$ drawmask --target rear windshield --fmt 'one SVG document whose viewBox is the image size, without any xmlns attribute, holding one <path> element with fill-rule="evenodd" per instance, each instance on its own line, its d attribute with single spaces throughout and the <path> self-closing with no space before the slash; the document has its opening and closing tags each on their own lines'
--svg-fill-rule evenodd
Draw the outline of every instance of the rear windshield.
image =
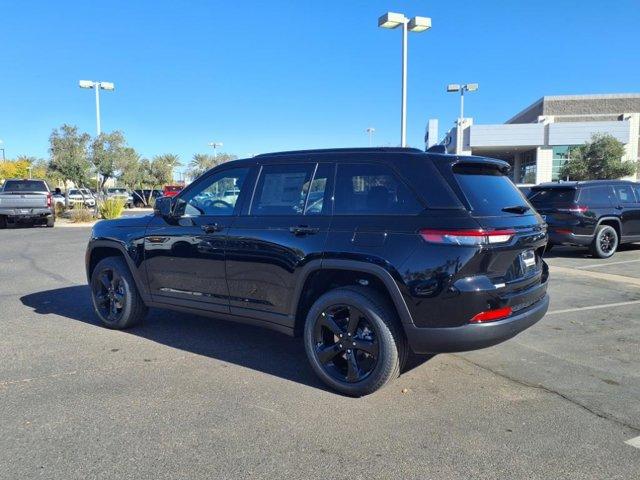
<svg viewBox="0 0 640 480">
<path fill-rule="evenodd" d="M 505 215 L 504 207 L 527 206 L 527 202 L 516 186 L 496 168 L 489 165 L 454 165 L 453 170 L 454 176 L 462 191 L 467 199 L 474 214 L 484 216 Z"/>
<path fill-rule="evenodd" d="M 123 193 L 121 194 L 127 193 L 126 189 L 116 188 L 109 188 L 108 191 L 108 193 Z"/>
<path fill-rule="evenodd" d="M 529 201 L 534 205 L 548 205 L 567 204 L 572 203 L 575 199 L 576 193 L 576 189 L 570 188 L 561 188 L 556 187 L 552 188 L 536 188 L 531 191 L 529 195 Z"/>
<path fill-rule="evenodd" d="M 44 192 L 48 191 L 47 185 L 44 181 L 32 180 L 9 180 L 5 182 L 3 189 L 4 192 Z"/>
</svg>

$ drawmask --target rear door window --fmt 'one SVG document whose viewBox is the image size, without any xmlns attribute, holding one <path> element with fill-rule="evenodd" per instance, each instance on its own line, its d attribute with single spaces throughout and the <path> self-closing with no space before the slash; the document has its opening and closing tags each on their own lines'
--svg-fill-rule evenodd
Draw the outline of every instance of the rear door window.
<svg viewBox="0 0 640 480">
<path fill-rule="evenodd" d="M 632 185 L 614 185 L 613 190 L 614 188 L 615 195 L 618 201 L 623 204 L 634 203 L 636 202 L 636 199 Z"/>
<path fill-rule="evenodd" d="M 504 207 L 526 206 L 527 202 L 516 186 L 498 169 L 490 165 L 474 164 L 460 164 L 453 167 L 453 174 L 459 186 L 470 205 L 471 209 L 475 215 L 486 216 L 505 215 Z"/>
<path fill-rule="evenodd" d="M 302 163 L 287 165 L 271 165 L 263 166 L 255 192 L 251 211 L 251 215 L 299 215 L 303 214 L 308 191 L 311 183 L 311 179 L 315 169 L 315 164 L 307 164 Z"/>
<path fill-rule="evenodd" d="M 338 166 L 335 200 L 335 214 L 342 215 L 388 215 L 399 214 L 412 215 L 421 212 L 424 208 L 415 195 L 403 181 L 386 165 L 361 163 L 363 164 L 342 164 Z"/>
<path fill-rule="evenodd" d="M 590 207 L 593 206 L 612 206 L 614 195 L 611 186 L 596 186 L 594 187 L 585 187 L 581 189 L 579 197 L 579 203 L 583 204 Z"/>
</svg>

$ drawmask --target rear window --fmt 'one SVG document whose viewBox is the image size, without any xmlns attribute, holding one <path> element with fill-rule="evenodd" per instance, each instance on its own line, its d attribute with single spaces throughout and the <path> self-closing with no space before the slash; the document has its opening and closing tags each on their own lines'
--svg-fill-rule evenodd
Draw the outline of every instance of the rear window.
<svg viewBox="0 0 640 480">
<path fill-rule="evenodd" d="M 7 180 L 3 188 L 3 191 L 8 192 L 44 192 L 48 191 L 47 185 L 44 181 L 20 180 Z"/>
<path fill-rule="evenodd" d="M 498 169 L 488 165 L 462 164 L 453 166 L 454 176 L 469 204 L 474 214 L 484 216 L 505 215 L 503 208 L 508 207 L 527 205 L 526 200 L 516 186 Z"/>
<path fill-rule="evenodd" d="M 534 205 L 546 205 L 567 204 L 572 203 L 575 199 L 576 193 L 576 189 L 572 188 L 559 188 L 556 187 L 552 188 L 537 188 L 532 190 L 529 196 L 529 201 Z"/>
</svg>

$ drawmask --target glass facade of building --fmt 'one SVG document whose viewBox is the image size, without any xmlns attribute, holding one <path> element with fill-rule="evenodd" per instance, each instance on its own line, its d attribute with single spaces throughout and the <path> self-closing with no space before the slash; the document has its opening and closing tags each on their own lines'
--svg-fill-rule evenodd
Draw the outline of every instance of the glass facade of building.
<svg viewBox="0 0 640 480">
<path fill-rule="evenodd" d="M 535 151 L 528 151 L 523 153 L 520 162 L 519 183 L 530 184 L 536 184 L 537 164 Z"/>
<path fill-rule="evenodd" d="M 552 166 L 552 181 L 556 181 L 560 179 L 560 170 L 564 164 L 570 158 L 571 150 L 576 146 L 552 146 L 553 153 Z"/>
</svg>

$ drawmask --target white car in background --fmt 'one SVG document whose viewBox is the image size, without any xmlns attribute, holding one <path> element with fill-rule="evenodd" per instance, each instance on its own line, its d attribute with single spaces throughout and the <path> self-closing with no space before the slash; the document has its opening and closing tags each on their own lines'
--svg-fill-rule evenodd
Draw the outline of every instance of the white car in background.
<svg viewBox="0 0 640 480">
<path fill-rule="evenodd" d="M 95 198 L 88 188 L 73 189 L 68 189 L 67 196 L 70 206 L 78 205 L 84 203 L 85 206 L 91 208 L 95 207 L 96 203 Z"/>
</svg>

